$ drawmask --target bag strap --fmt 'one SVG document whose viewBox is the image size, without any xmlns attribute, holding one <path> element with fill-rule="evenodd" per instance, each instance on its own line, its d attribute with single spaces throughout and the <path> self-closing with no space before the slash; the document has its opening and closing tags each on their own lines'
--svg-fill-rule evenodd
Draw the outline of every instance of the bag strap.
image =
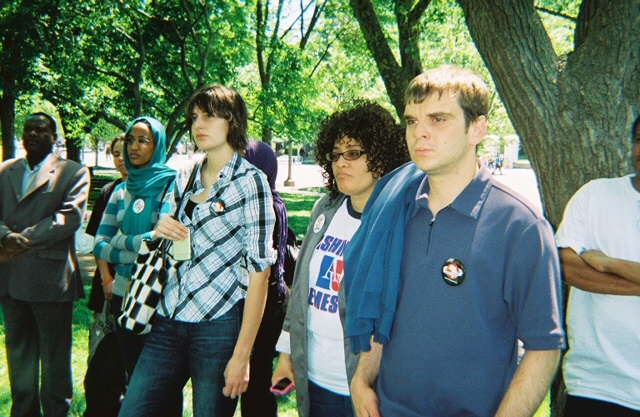
<svg viewBox="0 0 640 417">
<path fill-rule="evenodd" d="M 197 170 L 200 164 L 198 162 L 196 165 L 195 163 L 193 170 L 192 170 L 188 181 L 187 184 L 184 189 L 176 206 L 176 209 L 174 214 L 172 217 L 177 220 L 180 208 L 184 199 L 184 197 L 193 185 L 195 181 L 196 173 Z"/>
<path fill-rule="evenodd" d="M 188 182 L 180 196 L 180 198 L 176 205 L 176 210 L 172 217 L 177 220 L 182 203 L 186 194 L 194 184 L 197 170 L 200 164 L 196 163 L 191 173 Z M 163 266 L 166 262 L 166 258 L 169 247 L 173 242 L 167 239 L 163 239 L 160 244 L 162 261 L 163 261 Z"/>
</svg>

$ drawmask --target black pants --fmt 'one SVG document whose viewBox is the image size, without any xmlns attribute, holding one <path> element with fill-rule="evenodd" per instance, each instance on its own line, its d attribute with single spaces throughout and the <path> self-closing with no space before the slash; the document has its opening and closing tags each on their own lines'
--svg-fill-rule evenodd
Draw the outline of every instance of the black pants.
<svg viewBox="0 0 640 417">
<path fill-rule="evenodd" d="M 71 360 L 73 302 L 28 302 L 15 299 L 9 296 L 3 296 L 0 300 L 4 316 L 5 340 L 12 399 L 11 416 L 22 417 L 41 416 L 40 409 L 41 405 L 45 417 L 67 416 L 73 394 Z"/>
<path fill-rule="evenodd" d="M 277 401 L 275 395 L 270 392 L 271 380 L 273 369 L 273 361 L 276 355 L 275 347 L 281 331 L 285 315 L 284 296 L 278 295 L 277 284 L 271 282 L 269 290 L 263 318 L 256 338 L 250 363 L 250 381 L 247 391 L 241 395 L 241 411 L 243 417 L 277 417 Z"/>
<path fill-rule="evenodd" d="M 593 399 L 568 395 L 566 401 L 564 412 L 564 417 L 640 417 L 640 410 L 634 410 L 614 403 Z"/>
</svg>

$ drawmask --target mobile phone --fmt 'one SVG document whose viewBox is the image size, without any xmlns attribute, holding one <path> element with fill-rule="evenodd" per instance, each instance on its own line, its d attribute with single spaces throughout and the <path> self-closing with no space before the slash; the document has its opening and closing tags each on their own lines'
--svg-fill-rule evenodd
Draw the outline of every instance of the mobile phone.
<svg viewBox="0 0 640 417">
<path fill-rule="evenodd" d="M 174 260 L 179 261 L 191 260 L 191 246 L 190 229 L 186 229 L 188 234 L 186 238 L 181 240 L 175 241 L 173 243 L 173 256 Z"/>
<path fill-rule="evenodd" d="M 293 390 L 295 386 L 290 379 L 285 377 L 281 379 L 270 388 L 270 390 L 273 394 L 278 395 L 283 395 L 288 393 Z"/>
</svg>

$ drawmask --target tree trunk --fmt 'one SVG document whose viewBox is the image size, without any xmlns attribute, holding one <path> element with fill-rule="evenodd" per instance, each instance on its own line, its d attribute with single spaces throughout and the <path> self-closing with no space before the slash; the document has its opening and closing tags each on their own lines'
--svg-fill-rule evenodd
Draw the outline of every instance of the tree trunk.
<svg viewBox="0 0 640 417">
<path fill-rule="evenodd" d="M 67 159 L 73 160 L 81 163 L 80 147 L 84 145 L 84 139 L 79 137 L 72 137 L 69 132 L 70 130 L 66 127 L 70 120 L 71 120 L 76 116 L 71 112 L 69 112 L 65 106 L 57 106 L 58 113 L 60 117 L 60 121 L 62 129 L 62 132 L 58 132 L 59 135 L 64 131 L 65 137 L 65 142 L 67 149 Z M 54 103 L 54 105 L 58 103 Z"/>
<path fill-rule="evenodd" d="M 418 40 L 419 36 L 418 25 L 419 19 L 412 16 L 412 11 L 409 4 L 397 4 L 396 11 L 399 33 L 400 56 L 402 57 L 402 65 L 398 64 L 393 52 L 386 38 L 372 4 L 370 0 L 349 0 L 352 10 L 358 22 L 367 45 L 375 61 L 386 88 L 387 93 L 399 117 L 402 118 L 404 111 L 404 90 L 410 81 L 423 70 L 418 50 Z M 426 9 L 428 3 L 423 0 L 416 6 L 415 14 L 421 15 L 420 10 Z"/>
<path fill-rule="evenodd" d="M 265 125 L 262 126 L 262 131 L 261 140 L 266 143 L 270 145 L 271 145 L 273 134 L 272 129 Z"/>
<path fill-rule="evenodd" d="M 80 150 L 74 139 L 71 139 L 67 137 L 65 140 L 66 147 L 67 153 L 67 159 L 73 160 L 79 162 L 80 162 Z"/>
<path fill-rule="evenodd" d="M 637 0 L 609 1 L 583 0 L 577 26 L 575 51 L 564 57 L 558 57 L 531 1 L 511 0 L 488 0 L 484 1 L 458 0 L 463 9 L 468 27 L 478 49 L 490 72 L 510 118 L 536 173 L 546 216 L 555 227 L 560 223 L 566 203 L 580 186 L 594 178 L 619 176 L 631 172 L 630 155 L 631 148 L 630 129 L 639 105 L 640 41 L 639 14 Z"/>
<path fill-rule="evenodd" d="M 11 88 L 6 88 L 6 85 L 2 92 L 2 96 L 0 99 L 0 122 L 2 130 L 2 144 L 3 150 L 2 161 L 15 158 L 16 151 L 14 137 L 15 139 L 15 96 Z"/>
</svg>

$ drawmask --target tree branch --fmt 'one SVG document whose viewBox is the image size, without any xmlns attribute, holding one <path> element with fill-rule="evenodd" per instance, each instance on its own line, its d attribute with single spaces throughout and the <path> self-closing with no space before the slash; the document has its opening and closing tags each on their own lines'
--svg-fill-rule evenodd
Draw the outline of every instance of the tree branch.
<svg viewBox="0 0 640 417">
<path fill-rule="evenodd" d="M 573 22 L 577 22 L 577 17 L 573 16 L 560 12 L 544 7 L 540 6 L 539 6 L 534 6 L 536 10 L 555 16 L 563 18 Z"/>
</svg>

